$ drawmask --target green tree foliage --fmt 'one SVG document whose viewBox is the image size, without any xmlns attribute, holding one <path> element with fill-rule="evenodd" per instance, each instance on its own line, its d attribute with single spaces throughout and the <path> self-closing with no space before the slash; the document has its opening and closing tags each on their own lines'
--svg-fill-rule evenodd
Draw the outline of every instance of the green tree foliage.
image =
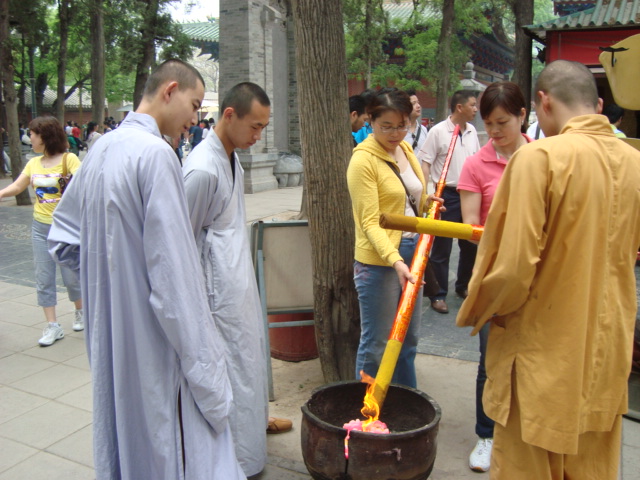
<svg viewBox="0 0 640 480">
<path fill-rule="evenodd" d="M 555 18 L 553 10 L 553 0 L 535 0 L 534 5 L 534 24 L 539 24 Z M 540 57 L 539 52 L 543 50 L 544 46 L 534 40 L 533 46 L 534 52 L 534 59 L 532 65 L 532 83 L 535 84 L 535 82 L 545 65 L 543 61 Z"/>
<path fill-rule="evenodd" d="M 412 1 L 413 13 L 406 21 L 391 21 L 383 8 L 382 1 L 352 0 L 344 0 L 345 33 L 348 69 L 350 75 L 368 80 L 367 85 L 379 86 L 393 84 L 403 88 L 425 89 L 422 79 L 426 81 L 427 87 L 434 93 L 440 72 L 436 65 L 442 15 L 443 0 L 416 0 Z M 489 32 L 491 28 L 487 14 L 492 5 L 489 1 L 466 1 L 455 1 L 454 35 L 451 39 L 450 66 L 450 90 L 455 90 L 459 84 L 459 74 L 470 53 L 463 41 L 475 35 Z M 401 38 L 402 48 L 395 53 L 404 55 L 406 62 L 402 65 L 387 63 L 388 58 L 384 52 L 383 47 L 392 37 Z"/>
<path fill-rule="evenodd" d="M 54 6 L 54 0 L 10 0 L 9 7 L 9 21 L 14 63 L 14 74 L 18 85 L 19 111 L 24 119 L 26 111 L 24 99 L 26 88 L 30 83 L 32 77 L 35 83 L 36 105 L 41 108 L 44 94 L 44 90 L 51 75 L 55 75 L 56 64 L 49 56 L 56 40 L 49 35 L 48 24 L 51 10 Z M 46 68 L 39 68 L 41 63 L 46 63 Z"/>
<path fill-rule="evenodd" d="M 388 18 L 383 8 L 383 0 L 343 0 L 343 12 L 345 31 L 347 70 L 358 78 L 364 78 L 368 89 L 374 82 L 373 78 L 374 70 L 379 67 L 384 71 L 387 67 L 386 63 L 387 57 L 383 50 L 383 44 L 389 32 L 389 25 Z"/>
<path fill-rule="evenodd" d="M 437 66 L 437 54 L 440 48 L 439 40 L 442 17 L 443 0 L 412 0 L 413 12 L 408 20 L 401 22 L 390 20 L 382 7 L 382 2 L 378 0 L 345 0 L 343 4 L 348 71 L 351 76 L 368 79 L 369 85 L 380 86 L 394 84 L 402 88 L 427 89 L 435 94 L 438 79 L 442 73 Z M 449 93 L 458 88 L 460 72 L 470 56 L 470 49 L 464 44 L 477 35 L 492 33 L 500 41 L 514 46 L 516 22 L 513 7 L 514 0 L 457 0 L 455 6 L 454 35 L 451 39 L 449 78 Z M 383 47 L 392 37 L 401 38 L 402 48 L 395 53 L 405 56 L 404 65 L 388 63 L 388 58 L 384 53 Z M 534 23 L 540 23 L 553 17 L 553 0 L 534 0 Z M 544 67 L 541 62 L 534 60 L 533 67 L 534 76 Z M 370 27 L 365 29 L 368 5 Z M 534 47 L 534 56 L 538 52 Z"/>
<path fill-rule="evenodd" d="M 439 41 L 442 22 L 442 0 L 423 1 L 414 3 L 414 14 L 406 23 L 397 27 L 402 36 L 403 51 L 405 62 L 401 69 L 401 74 L 395 81 L 397 85 L 403 88 L 414 88 L 420 90 L 425 88 L 422 82 L 426 80 L 426 88 L 435 94 L 438 77 L 445 73 L 440 71 L 437 64 L 437 55 L 440 48 Z M 490 3 L 479 1 L 455 1 L 454 8 L 453 30 L 455 34 L 450 38 L 451 42 L 449 57 L 449 68 L 447 73 L 449 77 L 449 94 L 459 88 L 459 75 L 464 65 L 470 57 L 470 51 L 463 40 L 469 40 L 475 35 L 479 35 L 491 32 L 491 25 L 489 21 Z"/>
<path fill-rule="evenodd" d="M 160 60 L 173 56 L 191 58 L 192 47 L 188 38 L 172 20 L 166 8 L 172 0 L 158 0 L 154 31 L 149 33 L 144 28 L 146 18 L 140 5 L 147 4 L 147 0 L 109 0 L 104 13 L 105 48 L 105 92 L 108 102 L 132 101 L 135 81 L 135 71 L 141 60 L 145 42 L 151 42 Z M 60 22 L 58 8 L 59 0 L 9 0 L 11 40 L 19 102 L 19 118 L 24 121 L 27 114 L 24 99 L 25 91 L 31 77 L 30 64 L 33 64 L 33 75 L 36 80 L 37 113 L 41 113 L 45 88 L 57 89 L 57 67 L 60 54 Z M 93 3 L 88 0 L 71 0 L 65 78 L 66 85 L 65 98 L 69 97 L 78 88 L 91 90 L 90 72 L 91 58 L 90 35 L 90 20 L 93 14 Z M 155 61 L 146 68 L 153 67 Z"/>
</svg>

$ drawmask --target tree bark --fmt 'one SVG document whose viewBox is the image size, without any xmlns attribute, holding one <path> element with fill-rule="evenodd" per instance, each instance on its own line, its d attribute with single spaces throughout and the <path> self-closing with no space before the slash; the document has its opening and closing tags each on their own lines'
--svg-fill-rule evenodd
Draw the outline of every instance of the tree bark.
<svg viewBox="0 0 640 480">
<path fill-rule="evenodd" d="M 67 50 L 69 26 L 69 15 L 70 11 L 69 4 L 69 0 L 59 0 L 59 14 L 60 36 L 59 54 L 58 58 L 57 73 L 57 87 L 56 116 L 62 126 L 65 122 L 65 79 L 67 60 Z"/>
<path fill-rule="evenodd" d="M 324 378 L 328 382 L 355 378 L 355 359 L 360 332 L 359 309 L 353 279 L 354 224 L 346 180 L 346 172 L 352 148 L 348 118 L 346 63 L 341 0 L 292 0 L 296 50 L 296 67 L 300 111 L 315 113 L 300 116 L 301 141 L 312 253 L 314 293 L 314 312 L 316 337 Z"/>
<path fill-rule="evenodd" d="M 64 92 L 63 101 L 65 101 L 77 90 L 79 90 L 79 96 L 80 104 L 82 99 L 81 97 L 82 93 L 81 91 L 83 86 L 87 80 L 90 80 L 90 75 L 77 80 L 67 91 Z M 57 97 L 52 104 L 52 108 L 56 109 L 58 102 Z M 80 117 L 82 117 L 81 112 L 80 113 Z M 83 105 L 78 105 L 80 107 Z"/>
<path fill-rule="evenodd" d="M 370 89 L 372 85 L 372 49 L 371 42 L 365 42 L 363 46 L 366 61 L 365 84 L 365 89 Z M 365 0 L 365 31 L 370 31 L 371 27 L 373 14 L 373 9 L 374 7 L 371 0 Z"/>
<path fill-rule="evenodd" d="M 21 146 L 19 131 L 17 108 L 17 99 L 14 81 L 14 61 L 9 40 L 9 17 L 8 2 L 0 2 L 0 64 L 3 66 L 0 69 L 0 78 L 3 88 L 3 94 L 5 105 L 7 120 L 7 130 L 9 141 L 12 174 L 14 181 L 23 169 Z M 32 205 L 28 189 L 16 196 L 17 205 Z"/>
<path fill-rule="evenodd" d="M 444 0 L 443 5 L 441 30 L 439 40 L 439 47 L 437 57 L 437 61 L 439 75 L 437 83 L 436 94 L 436 116 L 435 121 L 439 122 L 445 119 L 448 113 L 448 98 L 450 79 L 450 67 L 451 39 L 453 32 L 453 26 L 455 15 L 454 4 L 454 0 Z"/>
<path fill-rule="evenodd" d="M 514 83 L 518 84 L 524 94 L 527 107 L 527 119 L 531 108 L 531 98 L 532 82 L 531 78 L 532 60 L 532 39 L 524 31 L 522 27 L 533 24 L 534 12 L 534 0 L 511 0 L 511 5 L 516 20 L 515 62 L 515 67 L 512 79 Z"/>
<path fill-rule="evenodd" d="M 141 50 L 141 58 L 136 67 L 136 74 L 134 92 L 134 110 L 137 108 L 142 98 L 146 82 L 149 76 L 150 69 L 154 62 L 156 53 L 155 46 L 159 5 L 159 0 L 146 0 L 147 6 L 145 13 L 140 46 Z"/>
<path fill-rule="evenodd" d="M 105 85 L 105 59 L 104 55 L 105 45 L 104 31 L 103 4 L 104 0 L 92 0 L 93 12 L 90 23 L 91 27 L 90 35 L 92 56 L 91 57 L 91 79 L 92 121 L 98 125 L 102 125 L 104 121 Z"/>
</svg>

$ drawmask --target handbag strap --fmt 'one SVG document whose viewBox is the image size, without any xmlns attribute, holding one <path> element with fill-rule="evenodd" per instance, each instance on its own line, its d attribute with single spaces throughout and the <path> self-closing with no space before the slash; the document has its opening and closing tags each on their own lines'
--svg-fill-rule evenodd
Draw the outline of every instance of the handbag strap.
<svg viewBox="0 0 640 480">
<path fill-rule="evenodd" d="M 418 210 L 416 204 L 417 203 L 414 196 L 410 193 L 405 184 L 398 170 L 397 171 L 391 163 L 384 161 L 392 170 L 396 175 L 402 184 L 404 188 L 411 207 L 414 212 L 416 217 L 418 217 Z"/>
<path fill-rule="evenodd" d="M 417 146 L 420 136 L 422 128 L 422 127 L 419 123 L 417 129 L 418 130 L 413 143 L 412 148 L 415 152 L 416 145 Z"/>
</svg>

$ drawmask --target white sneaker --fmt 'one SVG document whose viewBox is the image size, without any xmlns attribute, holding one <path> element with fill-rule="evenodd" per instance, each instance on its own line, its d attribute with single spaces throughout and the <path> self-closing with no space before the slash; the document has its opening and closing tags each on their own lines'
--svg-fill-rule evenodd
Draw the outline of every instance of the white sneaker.
<svg viewBox="0 0 640 480">
<path fill-rule="evenodd" d="M 47 327 L 43 331 L 43 336 L 40 338 L 38 343 L 42 346 L 48 346 L 52 345 L 55 341 L 64 338 L 64 332 L 62 328 L 59 323 L 49 323 Z"/>
<path fill-rule="evenodd" d="M 72 329 L 77 332 L 84 330 L 83 310 L 81 309 L 76 309 L 75 312 L 75 317 Z"/>
<path fill-rule="evenodd" d="M 471 470 L 479 472 L 487 472 L 490 468 L 490 462 L 493 442 L 493 438 L 485 438 L 487 439 L 480 438 L 470 455 L 469 460 L 469 466 Z"/>
</svg>

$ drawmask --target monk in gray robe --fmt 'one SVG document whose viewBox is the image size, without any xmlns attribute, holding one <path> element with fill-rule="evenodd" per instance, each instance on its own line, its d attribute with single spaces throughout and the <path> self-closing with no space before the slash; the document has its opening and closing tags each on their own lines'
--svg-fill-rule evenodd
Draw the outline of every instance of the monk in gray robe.
<svg viewBox="0 0 640 480">
<path fill-rule="evenodd" d="M 246 225 L 243 170 L 234 149 L 239 148 L 246 149 L 260 139 L 262 129 L 269 123 L 270 103 L 265 91 L 253 83 L 241 83 L 232 88 L 222 101 L 220 118 L 215 128 L 189 155 L 183 167 L 183 172 L 191 222 L 202 264 L 212 317 L 224 341 L 229 375 L 234 395 L 234 404 L 230 419 L 238 459 L 247 476 L 255 475 L 264 468 L 266 461 L 266 435 L 268 411 L 267 377 L 263 319 L 250 251 Z"/>
<path fill-rule="evenodd" d="M 181 61 L 171 60 L 160 65 L 148 79 L 140 106 L 116 129 L 93 146 L 57 208 L 49 238 L 50 251 L 57 261 L 80 270 L 82 294 L 85 307 L 86 341 L 93 382 L 94 458 L 97 479 L 194 479 L 234 480 L 245 478 L 235 454 L 229 419 L 233 398 L 227 372 L 226 349 L 210 313 L 201 278 L 201 269 L 188 217 L 187 205 L 178 158 L 161 135 L 177 136 L 193 125 L 204 94 L 204 82 L 196 70 Z"/>
</svg>

